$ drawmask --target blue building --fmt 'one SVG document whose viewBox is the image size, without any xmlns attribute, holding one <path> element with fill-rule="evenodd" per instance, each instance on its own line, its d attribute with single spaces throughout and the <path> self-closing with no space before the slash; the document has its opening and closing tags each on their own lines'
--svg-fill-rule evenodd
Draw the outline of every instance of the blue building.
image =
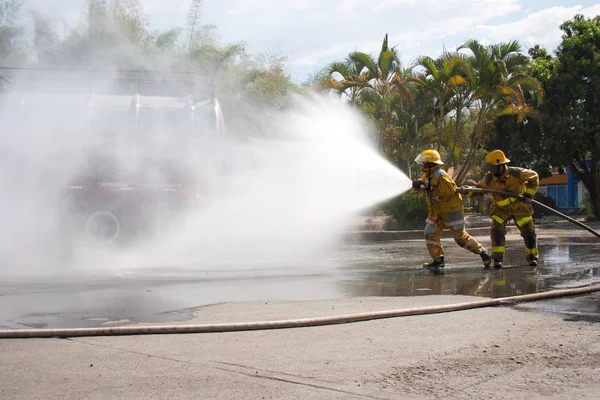
<svg viewBox="0 0 600 400">
<path fill-rule="evenodd" d="M 552 176 L 540 180 L 540 184 L 538 192 L 550 197 L 555 201 L 556 208 L 560 211 L 568 214 L 573 212 L 580 208 L 584 197 L 584 189 L 583 184 L 572 172 L 569 167 L 563 172 L 555 172 Z"/>
</svg>

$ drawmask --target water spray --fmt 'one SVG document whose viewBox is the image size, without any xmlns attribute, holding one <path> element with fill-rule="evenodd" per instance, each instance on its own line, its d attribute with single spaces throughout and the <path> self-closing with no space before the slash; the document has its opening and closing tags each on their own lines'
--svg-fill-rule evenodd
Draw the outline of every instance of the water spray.
<svg viewBox="0 0 600 400">
<path fill-rule="evenodd" d="M 594 235 L 600 238 L 600 233 L 588 226 L 558 211 L 534 199 L 527 198 L 519 194 L 503 191 L 492 189 L 488 189 L 469 187 L 461 187 L 460 190 L 469 192 L 478 193 L 485 193 L 483 194 L 493 193 L 501 195 L 515 198 L 526 201 L 529 201 L 538 205 L 542 207 L 568 221 L 588 231 Z"/>
</svg>

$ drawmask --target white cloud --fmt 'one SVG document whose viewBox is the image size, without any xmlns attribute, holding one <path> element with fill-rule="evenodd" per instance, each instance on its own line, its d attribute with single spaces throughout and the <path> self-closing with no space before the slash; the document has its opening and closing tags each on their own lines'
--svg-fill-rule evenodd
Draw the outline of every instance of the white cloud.
<svg viewBox="0 0 600 400">
<path fill-rule="evenodd" d="M 466 8 L 459 8 L 447 3 L 441 4 L 436 0 L 422 0 L 418 7 L 410 8 L 413 19 L 397 19 L 403 22 L 398 28 L 398 24 L 385 24 L 394 28 L 388 32 L 390 46 L 396 46 L 405 66 L 410 66 L 416 57 L 424 54 L 435 55 L 442 53 L 444 39 L 456 46 L 454 37 L 458 35 L 464 36 L 460 41 L 466 39 L 468 34 L 478 21 L 499 17 L 522 9 L 516 0 L 467 0 L 463 2 Z M 355 50 L 373 54 L 379 51 L 385 31 L 380 30 L 376 37 L 374 33 L 366 39 L 360 37 L 354 42 L 347 40 L 334 44 L 328 43 L 328 47 L 320 48 L 314 48 L 308 51 L 299 53 L 290 61 L 290 66 L 309 65 L 308 62 L 312 60 L 314 64 L 324 63 L 331 60 L 335 55 L 342 59 L 350 52 Z M 382 0 L 379 4 L 395 2 L 407 6 L 413 0 Z M 361 0 L 351 0 L 357 3 Z M 342 35 L 346 39 L 349 35 Z"/>
<path fill-rule="evenodd" d="M 163 0 L 139 0 L 144 9 L 146 13 L 151 13 L 167 11 L 173 9 L 183 9 L 187 10 L 191 2 L 188 0 L 170 0 L 167 2 Z"/>
<path fill-rule="evenodd" d="M 389 44 L 397 47 L 403 62 L 407 66 L 419 55 L 439 56 L 444 47 L 451 49 L 468 38 L 475 37 L 485 42 L 494 42 L 519 39 L 525 47 L 537 44 L 553 49 L 560 41 L 559 25 L 577 13 L 590 16 L 600 13 L 600 1 L 582 0 L 464 0 L 460 2 L 440 0 L 222 0 L 203 3 L 201 23 L 216 25 L 224 42 L 246 42 L 250 53 L 259 53 L 278 44 L 290 60 L 290 72 L 299 75 L 311 72 L 329 62 L 342 59 L 350 52 L 357 50 L 375 54 L 379 49 L 384 35 L 389 32 Z M 184 27 L 190 0 L 141 0 L 150 19 L 153 28 L 164 29 L 176 26 Z M 41 8 L 64 19 L 68 15 L 72 18 L 73 10 L 85 11 L 86 0 L 26 0 L 29 8 Z"/>
<path fill-rule="evenodd" d="M 472 31 L 472 36 L 485 38 L 491 42 L 496 42 L 507 41 L 517 39 L 527 48 L 537 44 L 550 50 L 553 50 L 560 44 L 562 32 L 559 27 L 563 22 L 573 17 L 577 14 L 582 14 L 587 17 L 592 17 L 600 14 L 600 4 L 596 4 L 592 6 L 584 8 L 583 6 L 565 7 L 564 6 L 554 7 L 534 12 L 517 21 L 493 26 L 487 25 L 480 25 L 475 27 Z"/>
</svg>

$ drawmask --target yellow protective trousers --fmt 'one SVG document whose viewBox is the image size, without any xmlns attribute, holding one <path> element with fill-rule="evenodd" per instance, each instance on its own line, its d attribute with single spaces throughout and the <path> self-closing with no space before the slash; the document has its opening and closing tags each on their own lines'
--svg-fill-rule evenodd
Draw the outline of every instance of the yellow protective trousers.
<svg viewBox="0 0 600 400">
<path fill-rule="evenodd" d="M 504 258 L 505 248 L 506 225 L 512 218 L 518 228 L 524 241 L 528 262 L 538 258 L 537 241 L 535 227 L 531 214 L 521 215 L 516 215 L 508 213 L 504 213 L 497 209 L 492 212 L 491 230 L 490 234 L 492 245 L 492 252 L 491 257 L 502 262 Z"/>
<path fill-rule="evenodd" d="M 464 214 L 462 210 L 449 212 L 439 212 L 435 220 L 428 218 L 424 233 L 426 246 L 430 255 L 433 259 L 444 255 L 444 249 L 441 243 L 441 234 L 447 226 L 456 243 L 460 246 L 470 251 L 475 254 L 481 254 L 485 249 L 481 244 L 474 239 L 466 232 L 465 227 Z"/>
</svg>

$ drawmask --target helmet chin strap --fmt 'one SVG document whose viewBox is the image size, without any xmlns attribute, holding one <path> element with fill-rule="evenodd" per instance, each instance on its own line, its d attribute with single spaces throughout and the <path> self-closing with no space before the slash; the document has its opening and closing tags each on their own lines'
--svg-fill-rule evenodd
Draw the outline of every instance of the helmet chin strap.
<svg viewBox="0 0 600 400">
<path fill-rule="evenodd" d="M 501 164 L 497 166 L 496 171 L 492 174 L 496 177 L 500 177 L 506 172 L 506 168 L 505 164 Z"/>
</svg>

